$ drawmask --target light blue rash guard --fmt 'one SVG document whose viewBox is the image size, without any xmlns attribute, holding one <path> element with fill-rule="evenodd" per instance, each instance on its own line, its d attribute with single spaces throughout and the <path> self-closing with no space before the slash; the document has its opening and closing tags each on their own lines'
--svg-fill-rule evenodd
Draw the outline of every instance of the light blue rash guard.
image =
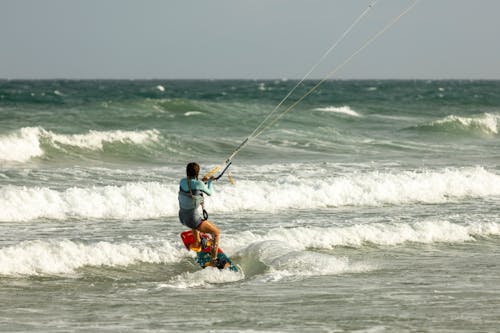
<svg viewBox="0 0 500 333">
<path fill-rule="evenodd" d="M 179 207 L 179 219 L 182 224 L 194 229 L 198 228 L 202 221 L 201 217 L 198 210 L 199 207 L 203 201 L 203 193 L 210 195 L 213 193 L 212 180 L 209 180 L 207 185 L 201 181 L 191 178 L 190 182 L 191 192 L 190 194 L 187 179 L 187 178 L 183 178 L 180 182 L 179 195 L 178 193 Z"/>
</svg>

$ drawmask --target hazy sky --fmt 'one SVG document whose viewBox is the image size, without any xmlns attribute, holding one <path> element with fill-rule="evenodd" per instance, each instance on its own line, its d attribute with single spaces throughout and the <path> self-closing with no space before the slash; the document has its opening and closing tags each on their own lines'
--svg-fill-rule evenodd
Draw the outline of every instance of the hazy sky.
<svg viewBox="0 0 500 333">
<path fill-rule="evenodd" d="M 0 78 L 158 78 L 165 79 L 188 78 L 244 78 L 255 79 L 278 78 L 301 78 L 321 56 L 368 6 L 368 0 L 137 0 L 0 0 Z M 416 7 L 390 30 L 357 56 L 332 78 L 431 78 L 500 79 L 500 0 L 420 0 Z M 314 73 L 313 77 L 323 77 L 408 6 L 412 0 L 380 0 L 319 69 Z"/>
</svg>

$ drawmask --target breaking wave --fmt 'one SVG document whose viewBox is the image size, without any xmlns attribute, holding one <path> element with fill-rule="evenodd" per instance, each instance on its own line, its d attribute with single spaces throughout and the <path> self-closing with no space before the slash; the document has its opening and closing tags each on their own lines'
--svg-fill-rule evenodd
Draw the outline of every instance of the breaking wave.
<svg viewBox="0 0 500 333">
<path fill-rule="evenodd" d="M 500 176 L 481 167 L 470 168 L 410 171 L 353 173 L 340 176 L 317 179 L 290 176 L 272 180 L 257 181 L 247 180 L 238 181 L 235 186 L 215 186 L 215 196 L 205 198 L 211 210 L 221 212 L 258 211 L 271 212 L 288 209 L 309 209 L 346 206 L 366 206 L 399 205 L 418 203 L 440 203 L 459 200 L 469 197 L 484 197 L 500 195 Z M 128 220 L 158 218 L 166 216 L 176 216 L 178 209 L 177 195 L 178 183 L 142 182 L 131 182 L 120 186 L 71 187 L 64 190 L 56 190 L 46 187 L 6 186 L 0 189 L 0 221 L 24 221 L 45 218 L 62 220 L 72 218 L 123 219 Z"/>
<path fill-rule="evenodd" d="M 153 142 L 157 142 L 160 136 L 159 131 L 155 130 L 135 131 L 123 131 L 119 130 L 111 131 L 99 131 L 91 130 L 83 134 L 60 134 L 46 130 L 40 127 L 25 127 L 10 133 L 0 136 L 0 161 L 22 162 L 26 162 L 33 158 L 43 156 L 47 149 L 51 149 L 64 150 L 65 147 L 71 147 L 96 151 L 97 150 L 103 150 L 105 144 L 112 143 L 120 143 L 134 145 L 142 145 Z"/>
<path fill-rule="evenodd" d="M 90 244 L 68 240 L 36 240 L 34 241 L 26 241 L 19 244 L 0 249 L 0 275 L 47 275 L 74 274 L 76 269 L 86 266 L 125 266 L 141 262 L 148 263 L 165 263 L 176 262 L 186 255 L 186 251 L 179 250 L 166 241 L 155 246 L 143 244 L 130 244 L 126 243 L 116 244 L 108 242 L 101 242 Z"/>
<path fill-rule="evenodd" d="M 454 115 L 450 115 L 442 119 L 434 121 L 429 124 L 420 125 L 414 128 L 419 129 L 444 132 L 477 134 L 488 135 L 497 135 L 499 132 L 500 115 L 485 113 L 479 116 L 469 117 L 462 117 Z"/>
<path fill-rule="evenodd" d="M 443 220 L 425 220 L 420 222 L 408 223 L 399 223 L 395 222 L 384 223 L 359 224 L 348 226 L 338 226 L 326 228 L 314 227 L 275 228 L 263 235 L 259 235 L 249 231 L 225 241 L 224 248 L 228 251 L 238 251 L 238 244 L 269 242 L 278 242 L 296 251 L 311 249 L 332 249 L 336 247 L 359 247 L 369 244 L 381 246 L 394 246 L 409 242 L 422 244 L 439 243 L 458 243 L 468 241 L 473 241 L 478 237 L 496 236 L 500 235 L 500 224 L 496 222 L 471 222 L 460 224 Z M 248 247 L 242 251 L 248 251 Z"/>
<path fill-rule="evenodd" d="M 420 244 L 445 243 L 458 243 L 474 241 L 478 238 L 500 235 L 500 225 L 496 222 L 468 222 L 461 224 L 444 220 L 426 220 L 412 223 L 386 223 L 356 224 L 351 226 L 275 228 L 262 235 L 247 231 L 225 236 L 220 244 L 243 270 L 238 273 L 208 269 L 171 275 L 160 287 L 175 288 L 189 288 L 237 281 L 247 277 L 258 283 L 277 281 L 282 279 L 312 276 L 367 272 L 377 268 L 369 263 L 353 261 L 346 257 L 337 255 L 333 252 L 317 252 L 312 249 L 333 250 L 338 247 L 393 246 L 409 242 Z M 13 245 L 0 248 L 0 275 L 7 276 L 34 275 L 71 275 L 78 274 L 78 270 L 85 267 L 124 267 L 143 263 L 156 264 L 180 264 L 193 254 L 185 250 L 179 243 L 160 239 L 153 241 L 134 241 L 115 243 L 106 241 L 96 242 L 75 241 L 67 239 L 58 240 L 51 239 L 26 241 Z"/>
<path fill-rule="evenodd" d="M 316 108 L 315 111 L 330 112 L 335 113 L 342 114 L 355 117 L 359 117 L 361 116 L 359 113 L 352 109 L 348 106 L 344 106 L 338 107 L 334 106 L 330 106 L 328 107 Z"/>
</svg>

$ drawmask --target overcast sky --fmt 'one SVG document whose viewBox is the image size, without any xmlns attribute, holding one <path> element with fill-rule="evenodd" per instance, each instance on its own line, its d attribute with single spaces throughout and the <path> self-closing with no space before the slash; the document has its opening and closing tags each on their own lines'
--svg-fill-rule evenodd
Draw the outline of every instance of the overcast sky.
<svg viewBox="0 0 500 333">
<path fill-rule="evenodd" d="M 0 78 L 156 78 L 167 79 L 190 78 L 214 79 L 223 78 L 265 79 L 284 78 L 301 78 L 321 56 L 368 6 L 371 0 L 136 0 L 0 0 Z M 357 56 L 332 78 L 340 79 L 358 78 L 461 79 L 500 79 L 500 0 L 420 0 L 417 5 L 392 28 Z M 374 34 L 411 4 L 412 0 L 379 0 L 373 8 L 312 76 L 320 79 L 352 54 Z"/>
</svg>

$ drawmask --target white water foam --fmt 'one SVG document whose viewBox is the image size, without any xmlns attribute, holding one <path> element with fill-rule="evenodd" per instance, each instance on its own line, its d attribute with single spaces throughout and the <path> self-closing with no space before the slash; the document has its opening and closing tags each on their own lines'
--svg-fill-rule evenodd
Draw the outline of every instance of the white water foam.
<svg viewBox="0 0 500 333">
<path fill-rule="evenodd" d="M 174 288 L 181 289 L 197 287 L 210 287 L 217 284 L 239 281 L 249 277 L 253 283 L 265 283 L 278 281 L 289 278 L 293 279 L 323 275 L 334 275 L 346 273 L 357 273 L 364 272 L 374 269 L 370 266 L 362 263 L 351 263 L 348 258 L 340 258 L 326 254 L 301 250 L 295 250 L 283 242 L 270 240 L 262 241 L 249 240 L 244 238 L 235 239 L 240 248 L 236 255 L 241 261 L 240 272 L 234 272 L 227 270 L 219 270 L 215 268 L 208 268 L 194 272 L 186 272 L 174 277 L 168 283 L 160 284 L 159 288 Z M 246 276 L 245 269 L 250 275 Z M 242 247 L 241 244 L 249 244 Z M 226 243 L 222 244 L 226 248 Z"/>
<path fill-rule="evenodd" d="M 460 224 L 443 220 L 439 221 L 426 220 L 413 223 L 378 223 L 324 228 L 314 227 L 278 228 L 261 235 L 248 231 L 233 235 L 225 235 L 222 245 L 233 258 L 238 257 L 254 265 L 260 262 L 268 268 L 257 273 L 255 279 L 262 282 L 279 280 L 284 278 L 366 272 L 375 268 L 365 263 L 352 263 L 348 258 L 310 251 L 311 248 L 322 249 L 332 249 L 339 246 L 359 247 L 369 244 L 384 246 L 393 246 L 408 242 L 419 243 L 459 243 L 467 241 L 474 241 L 477 237 L 500 236 L 500 224 L 496 222 L 472 222 Z M 140 241 L 128 243 L 114 243 L 106 242 L 86 243 L 66 240 L 43 240 L 27 241 L 14 245 L 0 248 L 0 275 L 8 276 L 31 275 L 69 275 L 77 273 L 78 269 L 87 266 L 97 267 L 101 266 L 120 267 L 141 263 L 178 263 L 191 254 L 178 246 L 173 246 L 170 242 L 159 240 L 153 243 L 145 243 Z M 200 271 L 183 273 L 172 278 L 164 287 L 186 288 L 238 281 L 245 278 L 244 273 L 237 273 L 210 268 Z"/>
<path fill-rule="evenodd" d="M 62 192 L 46 188 L 33 187 L 35 188 L 7 186 L 0 189 L 0 220 L 7 221 L 23 221 L 44 218 L 57 219 L 61 220 L 74 217 L 82 218 L 127 219 L 155 218 L 176 214 L 178 209 L 177 196 L 177 187 L 162 185 L 158 183 L 130 183 L 123 186 L 113 186 L 82 188 L 70 188 Z"/>
<path fill-rule="evenodd" d="M 6 247 L 0 249 L 0 275 L 10 276 L 27 275 L 47 275 L 74 274 L 76 270 L 85 266 L 125 266 L 141 262 L 150 263 L 167 263 L 178 262 L 185 256 L 187 252 L 174 247 L 169 242 L 164 242 L 155 246 L 144 244 L 129 244 L 125 243 L 117 244 L 106 242 L 100 242 L 92 244 L 86 244 L 69 240 L 37 240 L 23 242 L 17 245 Z"/>
<path fill-rule="evenodd" d="M 476 168 L 446 169 L 439 171 L 432 171 L 380 172 L 370 172 L 361 174 L 353 173 L 344 176 L 334 177 L 326 177 L 319 179 L 301 179 L 293 177 L 284 177 L 273 182 L 247 181 L 239 181 L 235 187 L 225 187 L 213 197 L 208 198 L 209 206 L 215 210 L 232 212 L 242 210 L 273 211 L 291 208 L 307 209 L 343 206 L 363 206 L 396 205 L 412 203 L 441 203 L 468 197 L 482 197 L 500 195 L 500 176 L 490 172 L 481 167 Z"/>
<path fill-rule="evenodd" d="M 235 186 L 215 186 L 215 195 L 206 198 L 208 208 L 220 212 L 257 211 L 274 212 L 286 209 L 309 209 L 345 206 L 365 206 L 398 205 L 416 203 L 440 203 L 472 197 L 500 196 L 500 176 L 481 167 L 474 168 L 450 169 L 435 171 L 415 171 L 351 173 L 343 176 L 304 179 L 290 176 L 271 181 L 238 181 Z M 106 186 L 83 188 L 74 187 L 59 191 L 44 187 L 31 187 L 7 186 L 0 188 L 0 221 L 24 221 L 42 218 L 58 219 L 79 218 L 124 219 L 128 220 L 176 216 L 178 212 L 178 184 L 163 184 L 156 182 L 133 182 L 120 186 Z"/>
<path fill-rule="evenodd" d="M 202 112 L 196 111 L 187 111 L 189 112 L 185 112 L 184 115 L 187 117 L 192 116 L 204 114 Z"/>
<path fill-rule="evenodd" d="M 249 251 L 257 253 L 262 252 L 261 250 L 256 251 L 248 248 L 241 249 L 241 244 L 256 244 L 268 242 L 273 242 L 297 251 L 302 251 L 309 248 L 324 249 L 332 249 L 339 246 L 360 247 L 366 244 L 373 244 L 383 246 L 393 246 L 408 242 L 429 244 L 430 243 L 459 243 L 467 241 L 474 241 L 476 237 L 500 236 L 500 224 L 496 222 L 472 222 L 460 224 L 443 220 L 425 220 L 413 223 L 384 223 L 358 224 L 344 227 L 338 226 L 326 228 L 314 227 L 279 228 L 273 229 L 261 236 L 249 231 L 233 236 L 226 236 L 223 243 L 225 251 L 229 253 L 235 252 L 240 253 Z M 272 259 L 276 256 L 280 256 L 279 252 L 274 251 L 270 254 L 265 256 Z M 277 248 L 274 245 L 268 248 Z"/>
<path fill-rule="evenodd" d="M 349 273 L 358 273 L 367 272 L 375 269 L 368 264 L 360 263 L 353 263 L 346 257 L 339 258 L 331 255 L 308 251 L 301 252 L 294 252 L 285 254 L 274 261 L 270 263 L 270 267 L 269 271 L 256 279 L 258 281 L 277 281 L 288 278 L 300 278 L 312 276 L 331 275 L 335 275 Z"/>
<path fill-rule="evenodd" d="M 24 128 L 6 135 L 0 136 L 0 161 L 25 162 L 34 157 L 42 156 L 44 152 L 40 146 L 40 136 L 39 138 L 40 130 L 37 128 L 29 128 Z"/>
<path fill-rule="evenodd" d="M 80 134 L 64 135 L 58 134 L 48 131 L 42 130 L 42 135 L 52 141 L 56 146 L 60 144 L 93 150 L 102 150 L 104 143 L 116 142 L 129 143 L 140 145 L 149 142 L 156 142 L 159 138 L 159 132 L 156 130 L 134 131 L 123 131 L 119 130 L 113 131 L 97 131 L 91 130 L 85 134 Z"/>
<path fill-rule="evenodd" d="M 329 112 L 342 114 L 351 116 L 356 117 L 361 117 L 361 115 L 357 112 L 352 109 L 348 106 L 344 106 L 338 107 L 334 106 L 331 106 L 327 107 L 313 109 L 316 111 Z"/>
<path fill-rule="evenodd" d="M 428 220 L 412 223 L 378 223 L 353 225 L 344 227 L 340 226 L 326 228 L 314 227 L 277 228 L 261 235 L 248 231 L 234 235 L 226 235 L 223 240 L 223 246 L 227 253 L 251 262 L 248 266 L 257 266 L 256 261 L 263 264 L 268 268 L 253 277 L 255 282 L 272 282 L 290 278 L 294 279 L 311 276 L 369 272 L 378 268 L 369 263 L 353 262 L 345 257 L 338 257 L 330 254 L 314 252 L 308 249 L 333 249 L 340 246 L 361 247 L 366 245 L 393 246 L 409 242 L 425 244 L 436 243 L 460 243 L 468 241 L 474 241 L 477 237 L 500 236 L 500 224 L 495 222 L 475 222 L 464 224 L 460 224 L 447 221 L 435 221 Z M 241 244 L 251 244 L 242 246 Z"/>
<path fill-rule="evenodd" d="M 422 244 L 439 243 L 460 243 L 468 241 L 474 241 L 477 237 L 500 236 L 500 224 L 495 222 L 476 222 L 460 224 L 442 220 L 426 220 L 413 223 L 379 223 L 323 228 L 315 227 L 277 228 L 261 235 L 248 231 L 232 235 L 225 235 L 221 245 L 233 259 L 238 258 L 243 268 L 249 272 L 249 277 L 253 283 L 263 283 L 279 281 L 285 279 L 299 279 L 312 276 L 331 275 L 368 272 L 378 268 L 372 264 L 361 262 L 352 262 L 349 258 L 313 251 L 309 249 L 333 249 L 340 246 L 361 247 L 369 244 L 381 246 L 394 246 L 409 242 Z M 245 277 L 221 273 L 215 270 L 212 272 L 202 271 L 194 273 L 185 273 L 175 278 L 169 283 L 167 287 L 184 288 L 203 286 L 210 284 L 232 282 Z"/>
<path fill-rule="evenodd" d="M 158 286 L 158 288 L 166 288 L 183 289 L 199 287 L 210 287 L 214 285 L 239 281 L 245 278 L 244 272 L 234 272 L 226 269 L 222 270 L 212 267 L 207 267 L 207 268 L 193 272 L 186 272 L 174 277 L 167 283 L 163 283 Z"/>
<path fill-rule="evenodd" d="M 254 282 L 270 282 L 277 281 L 287 278 L 300 278 L 309 276 L 330 275 L 334 275 L 346 273 L 357 273 L 364 272 L 374 269 L 370 266 L 362 263 L 351 263 L 349 259 L 344 257 L 340 258 L 332 255 L 327 254 L 295 249 L 297 246 L 292 246 L 288 243 L 272 239 L 268 240 L 256 241 L 254 239 L 250 244 L 237 252 L 239 256 L 245 258 L 252 263 L 246 265 L 257 266 L 256 262 L 263 264 L 268 268 L 254 277 Z M 247 239 L 243 238 L 237 240 L 239 244 L 246 244 Z"/>
<path fill-rule="evenodd" d="M 139 145 L 151 142 L 155 142 L 159 140 L 160 135 L 157 130 L 133 131 L 96 131 L 92 130 L 84 134 L 58 134 L 44 129 L 40 127 L 25 127 L 6 135 L 0 136 L 0 161 L 27 162 L 32 158 L 45 155 L 41 145 L 43 141 L 47 141 L 56 148 L 60 148 L 63 145 L 92 150 L 102 150 L 105 143 L 117 142 L 128 143 Z"/>
</svg>

